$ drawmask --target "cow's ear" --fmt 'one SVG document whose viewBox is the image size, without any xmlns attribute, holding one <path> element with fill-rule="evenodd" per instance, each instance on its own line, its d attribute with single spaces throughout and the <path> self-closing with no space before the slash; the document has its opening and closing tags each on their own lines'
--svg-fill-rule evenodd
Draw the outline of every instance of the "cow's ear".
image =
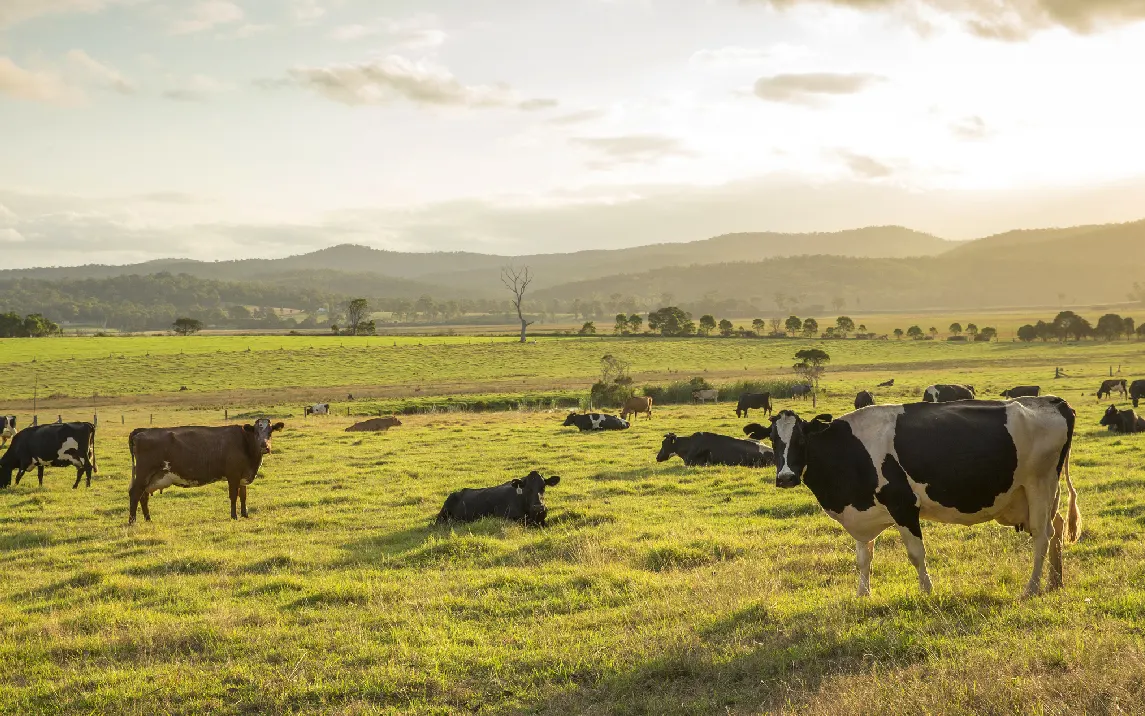
<svg viewBox="0 0 1145 716">
<path fill-rule="evenodd" d="M 271 432 L 284 430 L 284 422 L 279 422 L 274 424 L 271 428 Z"/>
<path fill-rule="evenodd" d="M 242 426 L 242 427 L 244 431 L 253 433 L 256 432 L 256 431 L 253 425 L 249 424 L 246 424 Z"/>
<path fill-rule="evenodd" d="M 778 420 L 780 416 L 778 414 L 774 414 L 769 416 L 769 422 L 773 424 Z"/>
<path fill-rule="evenodd" d="M 545 479 L 545 484 L 550 487 L 557 485 L 560 481 L 561 477 L 555 475 Z"/>
<path fill-rule="evenodd" d="M 813 419 L 814 422 L 822 422 L 829 423 L 833 420 L 833 416 L 830 414 L 820 414 Z"/>
</svg>

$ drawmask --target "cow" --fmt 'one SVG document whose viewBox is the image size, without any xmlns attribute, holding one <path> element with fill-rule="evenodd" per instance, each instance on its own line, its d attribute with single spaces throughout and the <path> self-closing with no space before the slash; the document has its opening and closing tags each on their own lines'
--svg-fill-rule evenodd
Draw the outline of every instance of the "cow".
<svg viewBox="0 0 1145 716">
<path fill-rule="evenodd" d="M 545 478 L 537 471 L 531 471 L 526 477 L 509 481 L 499 486 L 483 488 L 467 488 L 454 492 L 448 496 L 436 519 L 437 525 L 453 521 L 468 522 L 487 517 L 498 517 L 532 526 L 544 527 L 547 516 L 547 508 L 544 501 L 545 488 L 559 484 L 561 477 L 556 475 Z"/>
<path fill-rule="evenodd" d="M 1113 392 L 1120 392 L 1123 400 L 1128 392 L 1126 379 L 1109 379 L 1103 381 L 1097 393 L 1097 401 L 1100 402 L 1104 397 L 1111 397 Z"/>
<path fill-rule="evenodd" d="M 1134 410 L 1118 410 L 1115 405 L 1110 405 L 1105 412 L 1099 424 L 1107 427 L 1110 432 L 1129 434 L 1145 432 L 1145 418 L 1137 416 Z"/>
<path fill-rule="evenodd" d="M 0 448 L 7 444 L 8 440 L 16 434 L 17 430 L 16 426 L 17 420 L 15 415 L 0 415 Z"/>
<path fill-rule="evenodd" d="M 329 403 L 320 403 L 309 406 L 305 406 L 304 411 L 304 416 L 313 415 L 328 415 L 330 408 Z"/>
<path fill-rule="evenodd" d="M 854 406 L 856 410 L 876 404 L 875 403 L 875 399 L 872 393 L 868 391 L 861 391 L 856 396 L 854 402 Z"/>
<path fill-rule="evenodd" d="M 247 486 L 256 479 L 264 456 L 272 450 L 272 434 L 285 428 L 282 422 L 271 424 L 267 418 L 260 418 L 252 424 L 211 427 L 191 426 L 167 428 L 136 428 L 129 436 L 128 445 L 132 463 L 132 478 L 129 489 L 129 524 L 135 523 L 137 507 L 141 507 L 145 521 L 150 521 L 149 498 L 152 493 L 170 486 L 197 487 L 223 480 L 228 482 L 232 518 L 237 520 L 236 501 L 241 501 L 241 516 L 247 519 Z"/>
<path fill-rule="evenodd" d="M 350 426 L 345 429 L 346 432 L 379 432 L 388 430 L 391 427 L 401 426 L 402 422 L 396 417 L 391 416 L 387 417 L 378 417 L 369 419 Z"/>
<path fill-rule="evenodd" d="M 747 418 L 750 409 L 762 409 L 769 415 L 773 413 L 773 408 L 770 393 L 746 393 L 740 396 L 736 409 L 736 414 L 737 418 Z"/>
<path fill-rule="evenodd" d="M 714 389 L 695 390 L 692 394 L 693 402 L 706 403 L 709 399 L 718 403 L 718 390 Z"/>
<path fill-rule="evenodd" d="M 747 440 L 706 432 L 698 432 L 688 437 L 679 437 L 672 433 L 666 434 L 659 452 L 656 458 L 657 462 L 665 462 L 675 455 L 679 455 L 687 466 L 719 465 L 736 466 L 762 467 L 774 464 L 775 456 L 771 448 L 754 440 Z"/>
<path fill-rule="evenodd" d="M 892 378 L 884 382 L 877 385 L 876 387 L 881 388 L 893 387 L 896 380 Z"/>
<path fill-rule="evenodd" d="M 936 384 L 928 387 L 923 391 L 922 402 L 929 403 L 942 403 L 963 400 L 973 400 L 975 397 L 975 391 L 973 386 L 952 384 Z"/>
<path fill-rule="evenodd" d="M 1135 380 L 1130 386 L 1129 391 L 1129 395 L 1134 408 L 1138 408 L 1140 399 L 1145 398 L 1145 380 Z"/>
<path fill-rule="evenodd" d="M 795 384 L 791 389 L 792 398 L 800 398 L 808 396 L 812 393 L 813 387 L 811 384 Z"/>
<path fill-rule="evenodd" d="M 1013 399 L 1021 397 L 1038 397 L 1040 394 L 1040 386 L 1017 386 L 1004 391 L 999 395 L 1004 398 Z"/>
<path fill-rule="evenodd" d="M 43 485 L 44 466 L 61 467 L 75 466 L 77 474 L 73 489 L 77 488 L 81 480 L 86 476 L 86 486 L 90 488 L 92 472 L 98 472 L 95 462 L 95 427 L 92 423 L 80 422 L 46 424 L 25 428 L 14 436 L 7 450 L 0 459 L 0 488 L 5 488 L 12 484 L 12 473 L 16 470 L 15 484 L 19 484 L 24 474 L 34 465 L 37 469 L 39 487 Z"/>
<path fill-rule="evenodd" d="M 583 431 L 620 430 L 628 429 L 631 425 L 625 420 L 612 415 L 595 413 L 578 414 L 574 413 L 569 413 L 562 426 L 574 426 Z"/>
<path fill-rule="evenodd" d="M 1048 396 L 1007 401 L 964 401 L 873 406 L 835 419 L 825 414 L 807 422 L 789 410 L 772 417 L 771 438 L 776 454 L 778 488 L 794 488 L 804 481 L 828 515 L 840 523 L 856 541 L 859 596 L 870 595 L 870 568 L 875 538 L 890 526 L 899 529 L 923 593 L 931 592 L 931 580 L 927 572 L 920 519 L 967 525 L 993 520 L 1029 533 L 1034 539 L 1032 575 L 1023 596 L 1038 594 L 1046 553 L 1050 548 L 1049 590 L 1062 585 L 1061 552 L 1063 537 L 1071 544 L 1079 538 L 1081 516 L 1068 468 L 1075 423 L 1075 411 L 1062 398 Z M 1068 523 L 1057 512 L 1063 473 L 1069 492 Z"/>
<path fill-rule="evenodd" d="M 642 413 L 646 415 L 651 420 L 653 399 L 650 397 L 631 397 L 625 401 L 620 413 L 620 419 L 627 419 L 629 415 L 635 416 Z"/>
</svg>

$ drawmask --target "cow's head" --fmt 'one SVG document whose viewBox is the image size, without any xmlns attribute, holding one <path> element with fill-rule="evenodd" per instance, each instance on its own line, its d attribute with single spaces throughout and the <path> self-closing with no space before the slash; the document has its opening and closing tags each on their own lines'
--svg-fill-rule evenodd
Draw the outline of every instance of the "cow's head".
<svg viewBox="0 0 1145 716">
<path fill-rule="evenodd" d="M 965 385 L 965 387 L 972 393 L 970 394 L 976 395 L 976 390 L 974 386 L 970 385 Z"/>
<path fill-rule="evenodd" d="M 1012 390 L 1008 389 L 1001 392 L 999 396 L 1006 398 L 1010 398 L 1011 396 L 1011 391 Z"/>
<path fill-rule="evenodd" d="M 561 479 L 558 475 L 545 478 L 537 471 L 531 471 L 525 478 L 511 480 L 511 484 L 524 502 L 526 520 L 530 522 L 543 523 L 547 514 L 547 510 L 544 500 L 544 494 L 547 486 L 556 486 Z"/>
<path fill-rule="evenodd" d="M 674 453 L 678 437 L 673 433 L 668 433 L 665 436 L 660 450 L 656 458 L 657 462 L 663 462 L 669 460 Z"/>
<path fill-rule="evenodd" d="M 792 411 L 784 410 L 770 418 L 771 424 L 771 440 L 775 455 L 777 473 L 776 486 L 782 488 L 791 488 L 799 485 L 807 465 L 807 438 L 828 428 L 832 420 L 832 415 L 821 415 L 809 422 L 805 421 Z"/>
<path fill-rule="evenodd" d="M 565 421 L 563 422 L 563 426 L 575 426 L 575 419 L 577 416 L 577 414 L 571 411 L 566 417 Z"/>
<path fill-rule="evenodd" d="M 1105 412 L 1100 422 L 1100 425 L 1111 427 L 1118 424 L 1118 420 L 1120 412 L 1115 405 L 1110 405 Z"/>
<path fill-rule="evenodd" d="M 271 434 L 276 431 L 281 431 L 284 427 L 284 423 L 279 422 L 272 425 L 268 419 L 264 418 L 256 419 L 254 425 L 248 424 L 243 426 L 244 433 L 251 439 L 255 441 L 256 447 L 260 450 L 262 454 L 270 454 L 272 447 Z"/>
<path fill-rule="evenodd" d="M 755 440 L 762 440 L 770 438 L 770 429 L 763 426 L 757 423 L 752 423 L 743 427 L 743 431 L 748 438 Z"/>
</svg>

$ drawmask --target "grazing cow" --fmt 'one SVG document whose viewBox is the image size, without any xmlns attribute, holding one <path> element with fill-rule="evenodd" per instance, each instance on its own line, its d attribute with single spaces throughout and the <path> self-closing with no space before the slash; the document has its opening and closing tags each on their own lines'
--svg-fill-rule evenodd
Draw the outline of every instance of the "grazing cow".
<svg viewBox="0 0 1145 716">
<path fill-rule="evenodd" d="M 631 397 L 625 401 L 620 414 L 620 419 L 627 419 L 629 415 L 635 416 L 642 413 L 647 415 L 650 420 L 652 416 L 652 409 L 653 399 L 650 397 Z"/>
<path fill-rule="evenodd" d="M 496 487 L 480 488 L 465 488 L 449 495 L 435 521 L 440 525 L 451 521 L 468 522 L 487 517 L 500 517 L 508 520 L 521 522 L 528 526 L 545 526 L 547 510 L 544 500 L 545 489 L 558 484 L 561 478 L 555 475 L 545 479 L 538 471 L 532 471 L 524 478 L 512 480 Z"/>
<path fill-rule="evenodd" d="M 1145 398 L 1145 380 L 1136 380 L 1130 385 L 1129 392 L 1129 396 L 1133 403 L 1133 407 L 1138 408 L 1140 399 Z"/>
<path fill-rule="evenodd" d="M 797 384 L 791 387 L 792 398 L 801 398 L 812 394 L 813 386 L 810 384 Z"/>
<path fill-rule="evenodd" d="M 884 382 L 877 385 L 876 387 L 883 388 L 889 387 L 893 387 L 896 380 L 892 378 Z"/>
<path fill-rule="evenodd" d="M 769 415 L 773 413 L 773 408 L 770 393 L 746 393 L 741 396 L 737 404 L 736 413 L 737 418 L 747 418 L 750 409 L 762 409 Z"/>
<path fill-rule="evenodd" d="M 9 439 L 15 435 L 17 431 L 16 424 L 16 415 L 0 415 L 0 447 L 6 445 Z"/>
<path fill-rule="evenodd" d="M 868 391 L 861 391 L 856 396 L 854 402 L 854 406 L 856 410 L 876 404 L 875 403 L 875 399 L 872 393 Z"/>
<path fill-rule="evenodd" d="M 1038 397 L 1040 394 L 1040 386 L 1019 386 L 1003 391 L 1000 395 L 1005 398 L 1014 399 L 1021 397 Z"/>
<path fill-rule="evenodd" d="M 666 434 L 656 459 L 658 463 L 666 461 L 674 455 L 679 455 L 687 466 L 717 465 L 762 467 L 775 464 L 775 455 L 771 448 L 754 440 L 747 440 L 706 432 L 698 432 L 688 437 L 678 437 L 672 433 Z"/>
<path fill-rule="evenodd" d="M 77 488 L 82 478 L 86 475 L 86 486 L 90 488 L 92 473 L 98 471 L 95 464 L 95 425 L 84 422 L 69 423 L 56 423 L 29 427 L 17 433 L 0 461 L 0 488 L 8 487 L 12 482 L 12 472 L 17 471 L 15 484 L 19 484 L 24 474 L 34 465 L 37 469 L 39 487 L 43 485 L 44 466 L 61 467 L 75 466 L 77 474 L 73 489 Z"/>
<path fill-rule="evenodd" d="M 942 403 L 963 400 L 973 400 L 975 397 L 975 391 L 973 386 L 966 385 L 946 384 L 937 384 L 926 387 L 923 394 L 922 402 L 929 403 Z"/>
<path fill-rule="evenodd" d="M 777 487 L 792 488 L 804 480 L 826 512 L 855 538 L 859 572 L 858 595 L 870 595 L 869 576 L 874 540 L 885 528 L 896 526 L 903 539 L 923 592 L 931 592 L 919 519 L 967 525 L 994 520 L 1030 533 L 1034 539 L 1033 571 L 1024 596 L 1038 594 L 1046 551 L 1051 547 L 1049 589 L 1062 586 L 1061 550 L 1063 533 L 1072 544 L 1080 533 L 1080 513 L 1068 469 L 1076 412 L 1061 398 L 1049 396 L 1008 401 L 958 401 L 950 403 L 873 406 L 835 419 L 825 414 L 807 422 L 788 410 L 772 418 L 771 440 L 777 455 Z M 1068 531 L 1057 512 L 1063 473 L 1069 490 Z"/>
<path fill-rule="evenodd" d="M 232 520 L 238 518 L 235 501 L 241 501 L 241 516 L 247 518 L 247 486 L 256 479 L 263 457 L 271 452 L 272 433 L 284 429 L 281 422 L 272 425 L 268 419 L 260 418 L 252 424 L 211 427 L 137 428 L 130 434 L 128 443 L 132 461 L 132 479 L 129 490 L 130 503 L 129 524 L 135 523 L 137 507 L 141 507 L 145 521 L 150 521 L 149 496 L 156 491 L 174 485 L 185 488 L 201 486 L 222 480 L 228 481 Z"/>
<path fill-rule="evenodd" d="M 1126 379 L 1111 379 L 1103 381 L 1097 393 L 1097 399 L 1099 403 L 1103 397 L 1111 397 L 1113 392 L 1120 392 L 1123 400 L 1126 396 L 1128 391 Z"/>
<path fill-rule="evenodd" d="M 402 424 L 398 418 L 393 416 L 373 418 L 360 422 L 346 428 L 345 432 L 376 432 L 385 431 L 392 427 L 401 426 Z"/>
<path fill-rule="evenodd" d="M 569 413 L 562 426 L 575 426 L 582 431 L 623 430 L 631 427 L 628 421 L 612 415 L 595 413 L 580 414 Z"/>
<path fill-rule="evenodd" d="M 710 400 L 718 402 L 718 389 L 706 389 L 704 390 L 699 390 L 692 393 L 693 402 L 705 403 Z"/>
<path fill-rule="evenodd" d="M 329 414 L 330 407 L 327 402 L 304 407 L 304 416 L 313 415 L 325 415 Z"/>
<path fill-rule="evenodd" d="M 1105 412 L 1099 424 L 1107 427 L 1110 432 L 1129 434 L 1145 432 L 1145 418 L 1137 416 L 1134 410 L 1118 410 L 1115 405 L 1110 405 Z"/>
</svg>

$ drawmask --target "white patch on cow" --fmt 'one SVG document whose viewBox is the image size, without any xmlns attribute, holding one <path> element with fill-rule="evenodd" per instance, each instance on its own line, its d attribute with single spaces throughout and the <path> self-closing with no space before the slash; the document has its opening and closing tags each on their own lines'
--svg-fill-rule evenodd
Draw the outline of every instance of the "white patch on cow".
<svg viewBox="0 0 1145 716">
<path fill-rule="evenodd" d="M 58 452 L 58 460 L 79 467 L 83 466 L 83 462 L 78 455 L 79 444 L 74 438 L 68 437 L 63 442 Z"/>
<path fill-rule="evenodd" d="M 939 390 L 936 386 L 932 385 L 925 389 L 925 394 L 930 398 L 930 402 L 939 403 Z"/>
<path fill-rule="evenodd" d="M 791 415 L 782 415 L 775 423 L 779 441 L 783 444 L 783 465 L 778 474 L 779 477 L 784 478 L 794 477 L 795 473 L 791 469 L 788 462 L 788 457 L 793 431 L 796 424 L 796 418 Z"/>
<path fill-rule="evenodd" d="M 605 421 L 605 416 L 597 414 L 592 414 L 588 417 L 590 417 L 591 428 L 594 430 L 601 430 L 603 425 Z"/>
<path fill-rule="evenodd" d="M 852 433 L 863 445 L 870 456 L 878 474 L 878 490 L 888 483 L 882 473 L 882 465 L 887 455 L 893 455 L 897 461 L 898 457 L 894 447 L 894 442 L 898 417 L 904 413 L 905 409 L 902 405 L 884 405 L 880 406 L 871 406 L 838 418 L 849 424 Z"/>
<path fill-rule="evenodd" d="M 895 524 L 888 510 L 881 503 L 877 503 L 869 509 L 860 511 L 852 506 L 846 506 L 841 514 L 828 510 L 824 510 L 829 516 L 841 524 L 847 532 L 857 540 L 863 542 L 870 542 L 889 527 Z"/>
</svg>

